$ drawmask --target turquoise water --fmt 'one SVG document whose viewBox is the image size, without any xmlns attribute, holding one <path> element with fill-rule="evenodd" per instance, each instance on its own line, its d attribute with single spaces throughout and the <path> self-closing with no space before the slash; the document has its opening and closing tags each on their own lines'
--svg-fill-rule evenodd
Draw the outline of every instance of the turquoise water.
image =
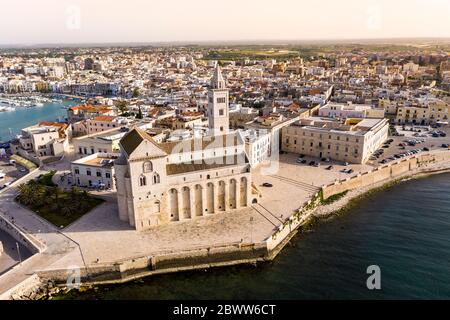
<svg viewBox="0 0 450 320">
<path fill-rule="evenodd" d="M 9 140 L 19 134 L 22 128 L 30 126 L 39 122 L 40 121 L 56 121 L 59 117 L 60 121 L 67 117 L 67 113 L 64 107 L 74 105 L 77 103 L 73 101 L 67 100 L 60 103 L 46 103 L 41 107 L 37 107 L 29 108 L 19 107 L 14 111 L 0 112 L 0 141 L 4 141 Z"/>
<path fill-rule="evenodd" d="M 273 262 L 261 263 L 256 266 L 240 266 L 157 276 L 126 284 L 102 287 L 82 293 L 72 292 L 60 298 L 67 299 L 395 299 L 450 299 L 450 174 L 442 174 L 424 178 L 407 181 L 359 201 L 346 213 L 315 226 L 314 231 L 298 234 Z M 381 268 L 381 290 L 373 291 L 366 289 L 367 267 L 375 264 Z"/>
</svg>

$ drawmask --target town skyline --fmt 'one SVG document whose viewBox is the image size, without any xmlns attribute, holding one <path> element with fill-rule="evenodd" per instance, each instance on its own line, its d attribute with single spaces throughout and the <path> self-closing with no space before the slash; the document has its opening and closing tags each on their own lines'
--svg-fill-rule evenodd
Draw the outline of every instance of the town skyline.
<svg viewBox="0 0 450 320">
<path fill-rule="evenodd" d="M 423 0 L 389 2 L 385 0 L 374 1 L 370 0 L 358 1 L 349 0 L 341 2 L 329 1 L 322 2 L 320 8 L 316 4 L 287 0 L 278 1 L 276 8 L 266 1 L 247 1 L 241 4 L 234 0 L 225 4 L 200 0 L 188 6 L 178 1 L 167 3 L 156 1 L 149 2 L 133 0 L 125 7 L 120 3 L 107 3 L 103 0 L 90 3 L 85 0 L 55 2 L 50 0 L 45 0 L 38 5 L 24 0 L 6 3 L 3 8 L 8 14 L 0 22 L 0 26 L 4 32 L 0 37 L 0 45 L 34 44 L 110 43 L 197 42 L 248 41 L 267 41 L 267 39 L 306 40 L 413 38 L 448 38 L 450 27 L 447 17 L 450 10 L 450 3 L 440 0 L 424 2 Z"/>
</svg>

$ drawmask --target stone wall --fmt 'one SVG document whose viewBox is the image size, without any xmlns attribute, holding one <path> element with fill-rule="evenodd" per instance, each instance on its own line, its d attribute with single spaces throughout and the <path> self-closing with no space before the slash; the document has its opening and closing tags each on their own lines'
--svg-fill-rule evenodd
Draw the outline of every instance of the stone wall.
<svg viewBox="0 0 450 320">
<path fill-rule="evenodd" d="M 0 210 L 0 229 L 7 233 L 17 241 L 26 247 L 30 252 L 35 253 L 40 252 L 44 250 L 44 245 L 42 244 L 36 239 L 29 235 L 24 231 L 22 230 L 12 222 L 2 215 L 2 213 Z"/>
<path fill-rule="evenodd" d="M 322 187 L 323 198 L 325 199 L 333 195 L 341 193 L 345 191 L 369 186 L 378 182 L 391 180 L 408 173 L 413 174 L 422 171 L 426 171 L 427 169 L 443 163 L 450 162 L 450 152 L 445 151 L 440 152 L 418 155 L 406 159 L 402 159 L 377 168 L 356 176 L 342 180 L 336 182 Z"/>
<path fill-rule="evenodd" d="M 265 260 L 268 252 L 266 243 L 254 244 L 248 244 L 236 243 L 227 245 L 205 248 L 201 248 L 176 252 L 169 252 L 161 253 L 149 256 L 143 256 L 116 262 L 115 263 L 90 266 L 81 269 L 80 273 L 83 283 L 112 283 L 123 282 L 148 275 L 166 273 L 178 271 L 205 268 L 243 263 L 248 263 Z M 63 269 L 38 272 L 39 277 L 44 282 L 51 280 L 60 285 L 65 285 L 72 270 Z"/>
</svg>

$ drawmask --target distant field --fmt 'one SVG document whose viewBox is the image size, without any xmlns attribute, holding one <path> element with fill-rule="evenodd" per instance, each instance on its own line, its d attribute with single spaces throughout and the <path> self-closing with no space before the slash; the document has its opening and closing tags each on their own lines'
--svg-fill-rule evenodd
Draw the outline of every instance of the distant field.
<svg viewBox="0 0 450 320">
<path fill-rule="evenodd" d="M 203 58 L 206 60 L 238 60 L 247 58 L 254 59 L 265 59 L 269 58 L 286 59 L 297 57 L 299 56 L 299 52 L 297 51 L 277 49 L 230 49 L 232 50 L 211 51 L 208 55 Z"/>
</svg>

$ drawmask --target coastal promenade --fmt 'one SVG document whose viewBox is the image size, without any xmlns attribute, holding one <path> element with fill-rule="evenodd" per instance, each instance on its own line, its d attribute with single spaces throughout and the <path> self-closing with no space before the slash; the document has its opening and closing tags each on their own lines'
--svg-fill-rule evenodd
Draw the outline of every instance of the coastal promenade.
<svg viewBox="0 0 450 320">
<path fill-rule="evenodd" d="M 0 296 L 7 289 L 35 274 L 45 283 L 50 279 L 65 287 L 69 271 L 75 266 L 80 268 L 83 283 L 116 283 L 154 274 L 268 260 L 272 260 L 294 234 L 298 228 L 326 206 L 321 205 L 320 194 L 330 195 L 349 190 L 346 202 L 360 190 L 367 190 L 412 175 L 450 169 L 450 151 L 438 150 L 397 161 L 380 167 L 360 166 L 352 177 L 343 176 L 338 172 L 318 176 L 314 168 L 305 166 L 300 176 L 292 154 L 282 156 L 277 173 L 263 174 L 256 169 L 254 183 L 273 182 L 273 188 L 261 189 L 258 203 L 245 210 L 214 215 L 206 219 L 202 218 L 160 227 L 144 232 L 138 232 L 119 220 L 114 194 L 103 195 L 105 202 L 63 230 L 59 230 L 14 202 L 14 187 L 1 196 L 1 201 L 8 203 L 5 211 L 14 212 L 15 221 L 46 245 L 45 251 L 29 259 L 31 263 L 4 275 L 7 284 L 0 278 Z M 20 290 L 9 293 L 19 297 L 28 295 Z M 39 174 L 40 169 L 26 178 L 31 178 Z M 331 204 L 334 210 L 339 208 Z"/>
</svg>

